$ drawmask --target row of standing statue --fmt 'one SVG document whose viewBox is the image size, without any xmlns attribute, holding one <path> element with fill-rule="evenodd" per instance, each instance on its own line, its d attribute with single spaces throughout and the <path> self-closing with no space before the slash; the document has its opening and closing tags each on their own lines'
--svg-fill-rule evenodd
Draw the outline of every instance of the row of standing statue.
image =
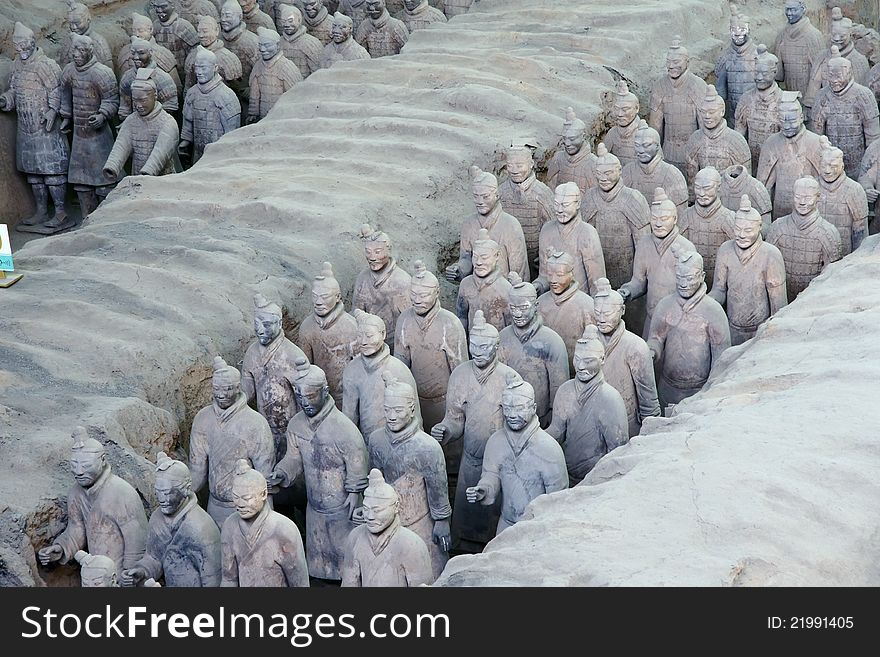
<svg viewBox="0 0 880 657">
<path fill-rule="evenodd" d="M 34 195 L 36 212 L 16 225 L 19 231 L 51 235 L 74 227 L 78 222 L 64 209 L 67 185 L 74 187 L 84 221 L 124 175 L 163 175 L 182 169 L 181 159 L 197 162 L 207 146 L 244 123 L 253 123 L 266 116 L 282 94 L 317 70 L 345 61 L 397 54 L 411 32 L 467 10 L 472 0 L 448 0 L 444 13 L 424 0 L 405 0 L 398 18 L 390 17 L 385 0 L 341 0 L 337 13 L 330 15 L 322 0 L 267 0 L 261 9 L 255 0 L 230 0 L 216 5 L 210 0 L 152 0 L 147 5 L 153 18 L 136 13 L 132 14 L 131 40 L 114 59 L 107 41 L 93 28 L 88 7 L 69 0 L 68 31 L 61 48 L 60 66 L 38 48 L 33 30 L 17 22 L 12 36 L 16 54 L 9 90 L 0 99 L 0 110 L 18 111 L 17 168 L 26 176 Z M 114 123 L 121 122 L 114 139 Z"/>
<path fill-rule="evenodd" d="M 148 522 L 135 489 L 110 473 L 104 446 L 77 429 L 70 463 L 77 483 L 68 497 L 69 526 L 39 554 L 40 561 L 103 562 L 107 581 L 131 585 L 307 585 L 310 578 L 352 585 L 414 585 L 434 581 L 451 552 L 474 552 L 522 517 L 532 499 L 580 483 L 604 456 L 639 433 L 644 422 L 703 388 L 725 348 L 745 341 L 829 264 L 857 246 L 867 233 L 867 193 L 847 175 L 845 151 L 806 129 L 798 92 L 777 90 L 776 129 L 751 145 L 725 122 L 726 104 L 715 87 L 703 84 L 693 93 L 686 51 L 676 42 L 667 56 L 669 77 L 654 88 L 650 124 L 638 119 L 638 99 L 621 83 L 613 110 L 617 124 L 592 154 L 585 123 L 567 110 L 560 149 L 548 165 L 547 185 L 536 179 L 533 152 L 524 146 L 508 149 L 506 181 L 472 166 L 470 174 L 476 213 L 462 224 L 459 259 L 443 273 L 459 286 L 455 314 L 441 307 L 439 278 L 417 260 L 411 276 L 393 257 L 390 236 L 365 224 L 360 233 L 367 265 L 355 281 L 351 314 L 344 308 L 341 287 L 327 262 L 312 282 L 313 311 L 301 321 L 296 345 L 284 336 L 282 307 L 258 295 L 254 299 L 254 341 L 237 369 L 216 357 L 212 381 L 213 403 L 197 413 L 191 429 L 188 465 L 159 454 L 156 469 L 157 508 Z M 305 498 L 305 542 L 296 524 L 272 508 L 298 498 Z M 762 48 L 754 75 L 757 93 L 768 76 L 774 88 L 778 62 Z M 836 86 L 832 73 L 812 108 L 814 119 Z M 680 160 L 665 162 L 667 141 L 679 146 Z M 852 70 L 836 56 L 829 59 L 827 71 Z M 196 493 L 206 488 L 207 511 L 198 506 Z M 862 142 L 870 158 L 870 139 L 862 122 Z M 634 320 L 630 331 L 623 319 L 628 305 Z M 693 121 L 693 130 L 682 140 L 685 119 Z M 815 149 L 815 158 L 804 157 L 803 143 Z M 748 91 L 739 100 L 740 110 L 750 101 Z M 752 176 L 756 146 L 758 180 Z"/>
</svg>

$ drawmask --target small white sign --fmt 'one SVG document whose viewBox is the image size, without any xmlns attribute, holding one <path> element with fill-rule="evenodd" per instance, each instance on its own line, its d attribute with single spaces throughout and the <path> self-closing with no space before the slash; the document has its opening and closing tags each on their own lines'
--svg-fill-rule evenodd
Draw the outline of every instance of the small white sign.
<svg viewBox="0 0 880 657">
<path fill-rule="evenodd" d="M 11 243 L 9 237 L 8 228 L 6 224 L 0 224 L 0 271 L 4 271 L 9 272 L 14 271 Z"/>
</svg>

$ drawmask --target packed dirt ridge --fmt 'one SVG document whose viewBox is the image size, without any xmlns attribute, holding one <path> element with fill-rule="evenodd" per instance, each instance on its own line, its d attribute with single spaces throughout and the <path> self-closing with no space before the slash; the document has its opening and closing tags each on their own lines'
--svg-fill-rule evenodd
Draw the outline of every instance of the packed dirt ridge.
<svg viewBox="0 0 880 657">
<path fill-rule="evenodd" d="M 400 56 L 345 64 L 315 74 L 284 97 L 265 120 L 224 137 L 190 172 L 164 178 L 127 178 L 82 229 L 29 243 L 15 255 L 25 280 L 3 292 L 0 345 L 0 584 L 71 583 L 70 571 L 37 569 L 33 554 L 64 527 L 66 493 L 71 481 L 66 465 L 71 428 L 80 424 L 107 444 L 114 469 L 134 485 L 152 509 L 152 462 L 158 449 L 181 449 L 194 413 L 209 401 L 211 357 L 218 354 L 237 364 L 252 338 L 251 300 L 255 291 L 284 304 L 289 337 L 296 339 L 298 322 L 310 311 L 308 287 L 322 260 L 331 260 L 347 296 L 363 263 L 357 229 L 368 220 L 394 238 L 400 263 L 407 269 L 420 257 L 438 272 L 454 255 L 462 218 L 473 211 L 466 171 L 471 163 L 500 172 L 502 149 L 514 142 L 534 144 L 541 159 L 555 151 L 565 106 L 572 106 L 597 135 L 604 133 L 609 94 L 617 77 L 626 77 L 646 108 L 650 81 L 660 74 L 666 47 L 675 33 L 690 47 L 699 74 L 706 74 L 727 37 L 727 5 L 713 0 L 632 0 L 628 2 L 565 0 L 482 0 L 470 13 L 414 34 Z M 770 41 L 781 24 L 783 0 L 740 3 L 752 14 L 755 39 Z M 446 582 L 467 580 L 456 560 Z M 581 487 L 563 499 L 585 500 L 590 487 Z M 490 554 L 473 564 L 478 571 L 499 553 L 494 544 Z M 529 531 L 527 522 L 500 543 Z M 825 5 L 817 0 L 807 4 L 816 12 Z M 545 552 L 538 542 L 528 554 Z"/>
</svg>

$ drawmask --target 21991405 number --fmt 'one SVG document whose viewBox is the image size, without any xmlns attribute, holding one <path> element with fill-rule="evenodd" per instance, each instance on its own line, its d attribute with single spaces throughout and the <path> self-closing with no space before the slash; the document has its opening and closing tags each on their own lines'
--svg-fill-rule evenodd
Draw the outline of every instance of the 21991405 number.
<svg viewBox="0 0 880 657">
<path fill-rule="evenodd" d="M 842 617 L 826 617 L 818 616 L 794 617 L 784 618 L 776 616 L 771 616 L 767 618 L 767 625 L 768 629 L 850 629 L 854 627 L 854 620 L 852 616 Z"/>
</svg>

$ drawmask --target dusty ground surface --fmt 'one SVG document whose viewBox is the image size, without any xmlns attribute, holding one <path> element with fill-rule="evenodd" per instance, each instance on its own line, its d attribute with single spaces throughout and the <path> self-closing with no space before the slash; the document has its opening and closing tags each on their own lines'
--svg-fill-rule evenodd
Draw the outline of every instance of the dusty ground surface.
<svg viewBox="0 0 880 657">
<path fill-rule="evenodd" d="M 613 1 L 551 0 L 483 0 L 470 14 L 416 34 L 399 57 L 342 65 L 317 73 L 283 99 L 264 122 L 229 135 L 211 148 L 195 170 L 169 178 L 127 178 L 86 226 L 73 233 L 30 242 L 16 254 L 26 279 L 3 293 L 0 348 L 0 584 L 70 583 L 67 571 L 36 569 L 32 555 L 63 527 L 65 493 L 71 482 L 65 464 L 71 427 L 81 423 L 109 443 L 113 466 L 134 484 L 151 507 L 151 469 L 144 457 L 185 440 L 191 419 L 208 398 L 211 357 L 217 354 L 238 363 L 251 337 L 251 298 L 255 291 L 283 301 L 290 337 L 308 310 L 308 284 L 320 261 L 332 259 L 347 296 L 362 262 L 356 232 L 363 220 L 379 225 L 395 239 L 403 266 L 420 257 L 439 270 L 453 258 L 461 219 L 473 210 L 465 172 L 470 164 L 501 170 L 500 152 L 512 142 L 531 142 L 543 158 L 555 150 L 563 108 L 571 104 L 599 135 L 605 128 L 606 95 L 619 75 L 629 79 L 647 107 L 648 82 L 659 74 L 670 35 L 681 34 L 705 74 L 726 37 L 726 9 L 714 0 Z M 782 0 L 743 3 L 754 17 L 755 38 L 769 41 L 780 25 Z M 674 583 L 689 565 L 686 550 L 701 537 L 667 527 L 683 557 L 662 574 Z M 560 504 L 579 503 L 574 518 L 588 514 L 589 486 L 561 496 Z M 650 542 L 647 535 L 626 531 L 604 550 L 625 554 L 628 543 Z M 761 461 L 756 444 L 734 453 L 737 467 L 752 468 Z M 654 481 L 644 494 L 660 505 L 671 488 Z M 793 409 L 811 399 L 786 397 L 785 378 L 768 395 L 781 395 Z M 670 487 L 689 500 L 696 479 L 678 479 Z M 491 553 L 470 565 L 478 572 L 500 552 L 494 545 Z M 617 502 L 643 514 L 644 505 L 626 497 Z M 731 466 L 704 480 L 707 487 L 737 468 Z M 503 583 L 508 575 L 500 569 L 481 582 Z M 529 532 L 526 522 L 498 544 Z M 546 551 L 541 543 L 532 543 L 532 558 Z M 780 550 L 801 534 L 780 537 Z M 567 541 L 585 541 L 562 526 Z M 568 520 L 574 525 L 590 535 L 586 522 Z M 852 413 L 855 406 L 840 403 L 839 413 Z M 727 442 L 743 439 L 728 427 Z M 457 560 L 449 571 L 470 566 Z"/>
</svg>

